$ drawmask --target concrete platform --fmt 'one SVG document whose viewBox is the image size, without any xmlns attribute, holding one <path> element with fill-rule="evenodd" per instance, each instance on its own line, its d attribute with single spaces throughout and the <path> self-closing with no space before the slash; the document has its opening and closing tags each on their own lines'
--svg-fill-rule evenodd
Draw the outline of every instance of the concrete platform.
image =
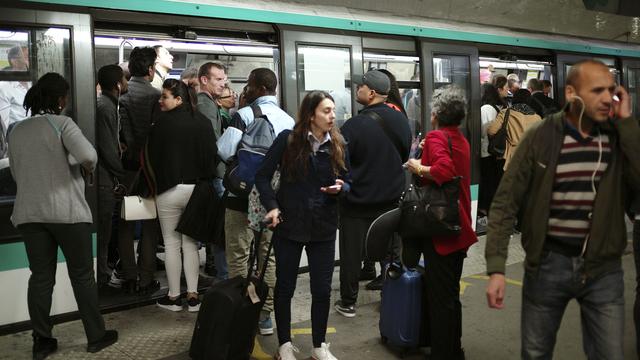
<svg viewBox="0 0 640 360">
<path fill-rule="evenodd" d="M 118 343 L 97 354 L 85 353 L 86 340 L 80 321 L 75 321 L 54 326 L 54 334 L 59 340 L 60 349 L 50 359 L 167 359 L 176 360 L 189 359 L 187 352 L 196 316 L 185 311 L 178 313 L 167 311 L 152 305 L 105 315 L 107 326 L 120 331 L 120 339 Z M 485 296 L 486 277 L 482 273 L 484 269 L 484 239 L 470 250 L 464 267 L 462 283 L 463 325 L 463 345 L 468 359 L 519 359 L 520 339 L 520 317 L 522 266 L 523 253 L 516 236 L 512 242 L 507 273 L 508 281 L 506 307 L 503 311 L 492 310 L 487 307 Z M 331 310 L 327 340 L 331 345 L 332 352 L 340 359 L 400 359 L 400 352 L 381 344 L 378 329 L 380 293 L 365 290 L 362 282 L 356 318 L 347 319 Z M 293 303 L 292 316 L 293 342 L 301 350 L 298 359 L 308 359 L 311 347 L 310 322 L 310 300 L 308 276 L 304 274 L 299 277 L 298 287 Z M 578 305 L 573 301 L 566 311 L 558 337 L 555 354 L 556 359 L 584 359 L 582 344 Z M 635 281 L 635 274 L 632 255 L 626 254 L 623 259 L 625 274 L 626 329 L 625 336 L 625 359 L 635 358 L 635 343 L 632 318 Z M 0 337 L 0 359 L 29 359 L 31 348 L 30 331 Z M 259 336 L 254 355 L 257 360 L 271 359 L 277 348 L 277 339 L 274 335 L 266 337 Z M 408 354 L 404 359 L 411 360 L 422 359 L 429 349 L 421 349 Z M 338 298 L 338 268 L 336 268 L 333 285 L 332 301 Z"/>
</svg>

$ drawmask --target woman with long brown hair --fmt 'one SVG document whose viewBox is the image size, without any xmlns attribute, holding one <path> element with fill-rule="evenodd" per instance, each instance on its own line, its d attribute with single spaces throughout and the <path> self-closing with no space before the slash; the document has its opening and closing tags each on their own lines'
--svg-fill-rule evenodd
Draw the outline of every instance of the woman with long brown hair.
<svg viewBox="0 0 640 360">
<path fill-rule="evenodd" d="M 296 125 L 292 131 L 284 130 L 275 140 L 256 176 L 256 186 L 260 194 L 260 200 L 268 212 L 265 219 L 274 231 L 273 237 L 276 261 L 276 282 L 274 298 L 275 316 L 280 347 L 276 359 L 294 360 L 297 349 L 291 344 L 291 302 L 295 289 L 302 248 L 306 251 L 309 263 L 312 303 L 311 312 L 313 347 L 311 358 L 317 360 L 335 360 L 325 340 L 329 310 L 337 225 L 337 196 L 349 191 L 350 178 L 346 144 L 335 125 L 335 105 L 332 97 L 324 91 L 313 91 L 306 95 L 301 104 Z M 280 185 L 277 194 L 271 187 L 272 176 L 279 166 L 281 172 Z"/>
</svg>

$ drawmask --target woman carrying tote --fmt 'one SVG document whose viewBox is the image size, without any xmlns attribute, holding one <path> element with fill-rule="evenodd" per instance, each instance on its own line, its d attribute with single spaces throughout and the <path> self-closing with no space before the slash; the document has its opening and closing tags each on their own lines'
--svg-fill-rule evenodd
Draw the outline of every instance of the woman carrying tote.
<svg viewBox="0 0 640 360">
<path fill-rule="evenodd" d="M 52 337 L 53 324 L 50 315 L 57 265 L 57 252 L 59 246 L 65 256 L 67 269 L 88 342 L 87 352 L 97 352 L 117 341 L 118 333 L 114 330 L 106 330 L 98 302 L 98 294 L 93 268 L 91 231 L 92 215 L 85 198 L 85 184 L 81 172 L 93 173 L 97 163 L 96 151 L 72 119 L 61 114 L 67 103 L 70 84 L 58 73 L 46 73 L 27 93 L 24 100 L 24 107 L 32 116 L 16 124 L 10 132 L 8 153 L 11 172 L 17 184 L 17 194 L 11 219 L 23 238 L 31 272 L 27 295 L 28 307 L 33 329 L 33 359 L 43 359 L 57 350 L 57 340 Z"/>
<path fill-rule="evenodd" d="M 306 251 L 309 262 L 312 302 L 311 313 L 313 348 L 311 358 L 317 360 L 335 360 L 325 340 L 329 310 L 337 225 L 337 196 L 349 190 L 348 163 L 344 140 L 335 126 L 335 105 L 332 97 L 324 91 L 313 91 L 306 95 L 300 106 L 297 122 L 292 131 L 285 130 L 277 138 L 267 154 L 263 164 L 256 176 L 256 185 L 262 203 L 268 212 L 265 219 L 274 230 L 273 238 L 276 262 L 276 282 L 274 298 L 275 315 L 279 344 L 277 359 L 294 360 L 297 349 L 291 344 L 291 300 L 294 294 L 302 250 Z M 278 166 L 281 172 L 279 189 L 276 195 L 271 186 L 272 177 Z"/>
<path fill-rule="evenodd" d="M 457 176 L 461 176 L 459 198 L 459 211 L 461 232 L 458 236 L 409 239 L 403 239 L 403 262 L 408 267 L 415 267 L 422 253 L 425 256 L 425 291 L 428 310 L 425 315 L 428 331 L 431 335 L 431 359 L 438 360 L 442 359 L 451 360 L 464 359 L 464 353 L 461 347 L 462 326 L 459 282 L 467 249 L 478 240 L 471 226 L 470 173 L 470 146 L 458 127 L 466 115 L 467 103 L 462 91 L 455 87 L 447 86 L 435 91 L 431 104 L 431 122 L 433 130 L 428 133 L 424 142 L 421 160 L 411 159 L 406 164 L 412 173 L 421 177 L 424 182 L 433 182 L 438 185 L 450 181 Z"/>
<path fill-rule="evenodd" d="M 174 230 L 178 224 L 197 182 L 212 179 L 215 171 L 217 150 L 214 140 L 215 136 L 211 122 L 195 110 L 195 98 L 183 82 L 173 79 L 169 79 L 164 82 L 161 96 L 159 100 L 161 112 L 154 117 L 154 122 L 148 142 L 149 173 L 153 173 L 156 192 L 156 202 L 161 229 L 165 244 L 165 265 L 169 288 L 168 294 L 157 302 L 158 306 L 173 311 L 181 311 L 183 308 L 180 296 L 180 277 L 183 266 L 187 285 L 187 303 L 189 312 L 198 312 L 200 305 L 197 289 L 199 273 L 199 264 L 198 245 L 195 240 Z M 181 258 L 181 249 L 184 262 Z"/>
</svg>

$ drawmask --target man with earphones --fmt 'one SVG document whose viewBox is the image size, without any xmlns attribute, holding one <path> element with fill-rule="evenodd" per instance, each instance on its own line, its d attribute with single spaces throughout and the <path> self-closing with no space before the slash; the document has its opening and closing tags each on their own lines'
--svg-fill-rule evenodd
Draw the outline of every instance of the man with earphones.
<svg viewBox="0 0 640 360">
<path fill-rule="evenodd" d="M 96 119 L 97 148 L 98 156 L 98 183 L 99 193 L 98 197 L 97 268 L 97 274 L 99 289 L 106 286 L 111 276 L 111 272 L 107 264 L 109 244 L 112 231 L 112 217 L 117 197 L 124 195 L 124 187 L 121 185 L 124 181 L 126 175 L 121 160 L 119 102 L 120 95 L 128 91 L 128 83 L 121 67 L 114 64 L 104 66 L 98 70 L 98 82 L 102 90 L 101 94 L 97 100 Z"/>
<path fill-rule="evenodd" d="M 489 278 L 487 293 L 489 307 L 499 309 L 505 307 L 505 267 L 508 245 L 516 219 L 522 226 L 521 240 L 526 253 L 521 322 L 521 358 L 526 359 L 552 359 L 558 329 L 568 302 L 574 298 L 580 303 L 584 349 L 588 359 L 623 359 L 624 317 L 624 288 L 621 256 L 628 243 L 625 222 L 625 199 L 632 187 L 640 183 L 640 125 L 631 116 L 630 97 L 624 88 L 617 86 L 607 66 L 595 59 L 575 63 L 567 77 L 564 96 L 569 101 L 563 110 L 532 126 L 524 135 L 494 197 L 490 212 L 485 253 Z"/>
</svg>

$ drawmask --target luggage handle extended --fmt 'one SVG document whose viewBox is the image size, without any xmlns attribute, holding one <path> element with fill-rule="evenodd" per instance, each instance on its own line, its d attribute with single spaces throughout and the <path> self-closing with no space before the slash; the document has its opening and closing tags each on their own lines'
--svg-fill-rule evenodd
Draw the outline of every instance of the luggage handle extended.
<svg viewBox="0 0 640 360">
<path fill-rule="evenodd" d="M 250 279 L 255 266 L 257 268 L 259 263 L 258 259 L 259 257 L 260 241 L 265 230 L 270 222 L 264 220 L 260 222 L 260 230 L 258 231 L 253 230 L 254 236 L 250 250 L 249 263 L 247 275 L 246 279 Z M 259 271 L 258 275 L 258 279 L 260 283 L 264 282 L 264 278 L 267 268 L 269 261 L 270 256 L 273 246 L 273 241 L 270 241 L 266 255 L 262 267 Z"/>
</svg>

